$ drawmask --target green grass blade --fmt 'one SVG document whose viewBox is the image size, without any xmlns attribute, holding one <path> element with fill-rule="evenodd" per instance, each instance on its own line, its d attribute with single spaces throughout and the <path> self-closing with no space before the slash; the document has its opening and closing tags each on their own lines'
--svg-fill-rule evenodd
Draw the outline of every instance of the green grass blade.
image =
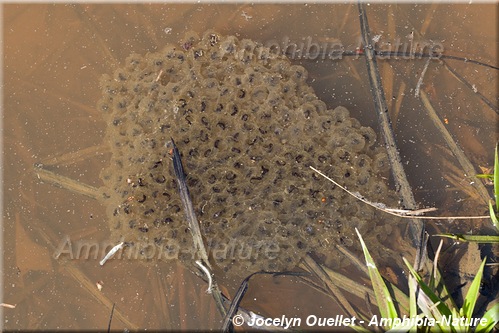
<svg viewBox="0 0 499 333">
<path fill-rule="evenodd" d="M 440 300 L 438 296 L 434 294 L 432 290 L 426 284 L 422 279 L 420 275 L 419 275 L 405 258 L 402 259 L 406 265 L 411 273 L 415 278 L 420 288 L 433 304 L 435 304 L 439 312 L 442 316 L 452 316 L 451 310 L 445 305 L 445 303 Z"/>
<path fill-rule="evenodd" d="M 369 273 L 378 307 L 380 311 L 381 317 L 386 318 L 392 318 L 390 319 L 398 318 L 398 316 L 392 297 L 377 268 L 359 232 L 356 227 L 356 231 L 361 243 Z"/>
<path fill-rule="evenodd" d="M 478 325 L 476 326 L 475 333 L 486 333 L 491 332 L 494 327 L 499 321 L 499 303 L 496 303 L 486 312 L 482 318 L 482 319 Z"/>
<path fill-rule="evenodd" d="M 492 222 L 496 229 L 499 230 L 499 221 L 497 216 L 495 212 L 493 206 L 492 201 L 493 200 L 489 201 L 489 210 Z"/>
<path fill-rule="evenodd" d="M 416 294 L 417 290 L 417 282 L 415 278 L 411 275 L 409 275 L 408 284 L 409 282 L 409 301 L 410 305 L 409 314 L 410 318 L 414 318 L 416 317 L 418 313 L 417 306 Z M 409 332 L 413 333 L 417 332 L 417 328 L 411 328 Z"/>
<path fill-rule="evenodd" d="M 444 234 L 437 234 L 433 236 L 436 236 L 445 237 L 457 240 L 461 242 L 466 242 L 487 243 L 499 243 L 499 236 L 477 235 L 454 234 L 451 233 L 448 233 Z"/>
<path fill-rule="evenodd" d="M 472 318 L 473 313 L 476 302 L 479 295 L 479 291 L 483 273 L 485 263 L 486 259 L 485 257 L 472 283 L 464 300 L 463 306 L 460 312 L 461 315 L 467 318 Z"/>
<path fill-rule="evenodd" d="M 394 327 L 386 332 L 387 333 L 391 333 L 412 332 L 416 332 L 423 333 L 426 331 L 422 328 L 426 327 L 424 326 L 419 327 L 419 331 L 417 325 L 418 321 L 423 322 L 425 317 L 424 315 L 418 315 L 420 316 L 415 316 L 415 317 L 414 321 L 415 325 L 411 325 L 410 320 L 409 323 L 404 324 L 402 319 L 402 323 L 398 326 L 394 325 Z"/>
<path fill-rule="evenodd" d="M 469 331 L 469 328 L 460 324 L 460 321 L 459 321 L 451 326 L 453 331 L 456 332 L 461 333 L 465 333 Z M 452 318 L 457 319 L 455 318 L 460 318 L 462 317 L 456 308 L 452 308 Z"/>
<path fill-rule="evenodd" d="M 499 212 L 499 142 L 497 143 L 496 144 L 495 151 L 494 172 L 494 192 L 495 198 L 496 212 Z"/>
<path fill-rule="evenodd" d="M 445 284 L 445 282 L 442 277 L 442 275 L 438 268 L 438 265 L 433 264 L 433 269 L 432 278 L 434 278 L 434 281 L 435 289 L 433 289 L 438 297 L 444 302 L 449 309 L 453 308 L 457 308 L 455 303 L 450 293 Z"/>
<path fill-rule="evenodd" d="M 490 174 L 477 174 L 476 177 L 479 178 L 486 179 L 490 179 L 492 182 L 494 178 L 494 176 Z"/>
<path fill-rule="evenodd" d="M 435 325 L 431 327 L 430 331 L 435 333 L 440 332 L 450 332 L 450 326 L 445 324 L 447 323 L 443 320 L 443 316 L 438 309 L 440 302 L 434 303 L 424 292 L 420 291 L 417 302 L 419 307 L 421 310 L 423 315 L 430 320 L 433 319 L 435 323 Z"/>
</svg>

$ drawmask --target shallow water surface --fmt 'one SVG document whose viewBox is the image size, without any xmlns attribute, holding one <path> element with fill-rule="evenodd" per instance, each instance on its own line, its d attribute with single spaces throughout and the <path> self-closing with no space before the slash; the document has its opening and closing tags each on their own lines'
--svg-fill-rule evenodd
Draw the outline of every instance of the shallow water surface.
<svg viewBox="0 0 499 333">
<path fill-rule="evenodd" d="M 4 130 L 3 295 L 2 302 L 17 305 L 13 308 L 2 308 L 4 329 L 107 329 L 112 303 L 116 304 L 112 329 L 171 329 L 220 328 L 220 318 L 212 298 L 205 293 L 205 283 L 176 261 L 160 261 L 147 264 L 131 260 L 111 260 L 101 267 L 98 262 L 110 247 L 106 208 L 97 201 L 76 191 L 59 188 L 38 177 L 33 165 L 40 162 L 51 172 L 97 188 L 103 185 L 98 175 L 110 162 L 110 150 L 104 139 L 106 124 L 96 106 L 101 94 L 98 83 L 102 74 L 112 74 L 131 53 L 143 54 L 160 50 L 167 43 L 177 44 L 188 30 L 201 33 L 208 29 L 283 47 L 292 41 L 305 51 L 295 54 L 292 61 L 308 69 L 308 82 L 330 110 L 343 105 L 364 125 L 378 130 L 364 57 L 350 56 L 332 60 L 304 56 L 307 50 L 331 50 L 339 46 L 353 53 L 359 46 L 360 34 L 357 5 L 189 5 L 3 5 L 4 39 Z M 497 70 L 458 60 L 431 60 L 421 80 L 427 59 L 401 57 L 378 60 L 389 111 L 403 164 L 418 203 L 439 208 L 438 215 L 483 215 L 486 211 L 483 198 L 472 184 L 478 180 L 465 173 L 434 126 L 420 98 L 414 95 L 418 88 L 427 95 L 442 122 L 470 160 L 477 173 L 492 166 L 493 148 L 497 139 Z M 493 5 L 367 5 L 371 35 L 388 49 L 396 44 L 408 47 L 416 42 L 442 45 L 444 54 L 497 65 L 497 8 Z M 293 277 L 258 277 L 250 282 L 250 289 L 241 306 L 269 317 L 333 316 L 342 312 L 332 300 Z M 428 222 L 429 231 L 480 233 L 487 221 L 455 221 Z M 395 221 L 405 238 L 398 237 L 390 244 L 367 244 L 382 253 L 385 245 L 396 251 L 410 243 L 403 228 L 407 221 Z M 83 241 L 101 246 L 76 258 L 69 256 Z M 368 281 L 351 265 L 341 270 L 345 275 L 360 282 Z M 239 282 L 219 277 L 223 288 L 233 294 Z M 403 280 L 394 268 L 381 268 L 395 280 Z M 456 272 L 456 261 L 449 250 L 449 271 Z M 452 70 L 457 72 L 470 86 L 458 80 Z M 489 107 L 478 95 L 491 102 Z"/>
</svg>

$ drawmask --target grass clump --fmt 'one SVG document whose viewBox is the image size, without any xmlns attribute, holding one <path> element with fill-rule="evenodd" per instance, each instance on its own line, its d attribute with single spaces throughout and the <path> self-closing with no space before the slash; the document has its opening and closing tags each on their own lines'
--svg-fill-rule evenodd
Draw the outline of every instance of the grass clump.
<svg viewBox="0 0 499 333">
<path fill-rule="evenodd" d="M 381 325 L 383 330 L 390 332 L 450 332 L 454 333 L 469 332 L 487 333 L 492 331 L 499 321 L 499 301 L 496 301 L 480 319 L 475 312 L 475 307 L 478 297 L 486 259 L 484 258 L 469 288 L 461 308 L 457 307 L 447 291 L 444 283 L 439 274 L 436 263 L 436 259 L 428 282 L 425 281 L 405 258 L 402 258 L 409 271 L 409 296 L 403 300 L 395 300 L 392 296 L 388 287 L 378 270 L 360 234 L 357 229 L 358 235 L 363 251 L 379 311 L 382 318 Z M 471 235 L 443 234 L 437 235 L 464 241 L 483 243 L 499 243 L 499 224 L 498 220 L 499 204 L 499 143 L 495 149 L 494 173 L 478 175 L 477 177 L 491 179 L 494 184 L 494 198 L 489 201 L 489 211 L 492 223 L 496 231 L 496 235 Z M 354 329 L 359 332 L 369 332 L 363 327 L 355 325 Z M 409 310 L 397 306 L 397 305 L 408 302 Z"/>
<path fill-rule="evenodd" d="M 382 319 L 380 322 L 383 330 L 390 332 L 451 332 L 455 333 L 468 332 L 475 332 L 486 333 L 491 332 L 499 321 L 499 302 L 497 302 L 480 318 L 473 316 L 483 274 L 486 258 L 482 262 L 464 300 L 462 307 L 458 308 L 452 300 L 442 296 L 445 286 L 442 281 L 436 278 L 438 274 L 432 274 L 431 280 L 427 284 L 404 257 L 404 261 L 410 273 L 409 286 L 409 314 L 397 310 L 394 300 L 387 285 L 381 276 L 361 236 L 357 231 L 361 243 L 378 307 Z M 369 332 L 363 327 L 355 325 L 354 329 L 359 332 Z"/>
</svg>

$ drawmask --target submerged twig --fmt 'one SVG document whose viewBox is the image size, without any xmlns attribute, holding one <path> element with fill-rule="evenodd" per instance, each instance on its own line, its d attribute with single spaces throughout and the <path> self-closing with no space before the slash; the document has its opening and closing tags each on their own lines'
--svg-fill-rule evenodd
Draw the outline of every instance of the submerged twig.
<svg viewBox="0 0 499 333">
<path fill-rule="evenodd" d="M 378 120 L 389 158 L 392 174 L 394 178 L 396 189 L 403 203 L 403 206 L 409 209 L 416 209 L 417 205 L 413 195 L 412 190 L 402 165 L 401 159 L 396 146 L 395 139 L 390 120 L 383 88 L 377 65 L 375 49 L 372 44 L 367 17 L 363 3 L 359 1 L 358 5 L 361 30 L 364 48 L 366 56 L 365 56 L 371 89 L 375 104 L 375 109 L 378 116 Z M 413 219 L 409 225 L 414 246 L 417 248 L 417 253 L 415 267 L 419 269 L 425 254 L 421 252 L 422 244 L 422 239 L 425 227 L 423 220 Z"/>
<path fill-rule="evenodd" d="M 234 317 L 238 310 L 241 301 L 248 288 L 249 280 L 252 276 L 256 274 L 255 272 L 244 279 L 241 284 L 237 291 L 232 300 L 229 308 L 224 318 L 221 330 L 223 332 L 230 332 L 233 328 L 233 324 L 232 322 Z"/>
<path fill-rule="evenodd" d="M 231 332 L 233 329 L 233 321 L 234 317 L 240 308 L 239 306 L 249 286 L 249 281 L 254 275 L 261 274 L 266 274 L 275 276 L 292 275 L 296 276 L 309 275 L 309 273 L 299 272 L 272 272 L 260 271 L 251 274 L 244 279 L 240 285 L 237 291 L 232 300 L 229 308 L 223 322 L 221 332 Z M 252 312 L 248 312 L 251 317 L 255 316 Z"/>
<path fill-rule="evenodd" d="M 411 189 L 402 165 L 401 159 L 398 153 L 394 135 L 388 114 L 388 110 L 385 97 L 383 93 L 383 87 L 379 73 L 373 46 L 370 37 L 369 28 L 366 14 L 364 8 L 364 4 L 359 3 L 359 9 L 362 35 L 366 57 L 365 55 L 371 88 L 371 92 L 373 96 L 375 104 L 375 109 L 377 113 L 381 131 L 387 150 L 397 190 L 400 194 L 404 202 L 404 205 L 410 209 L 416 209 L 416 204 Z M 419 235 L 419 233 L 414 235 Z"/>
<path fill-rule="evenodd" d="M 85 291 L 96 301 L 107 309 L 111 309 L 113 302 L 95 287 L 95 284 L 78 266 L 73 263 L 74 260 L 61 260 L 59 263 L 60 267 L 72 278 L 78 287 Z M 43 227 L 37 219 L 34 219 L 32 226 L 37 232 L 40 239 L 53 254 L 59 249 L 55 244 L 61 242 L 58 238 L 56 242 L 57 236 L 48 229 Z M 128 329 L 134 331 L 139 329 L 138 325 L 129 320 L 127 316 L 116 308 L 114 312 L 114 317 L 121 321 Z M 33 290 L 40 290 L 46 282 L 45 277 L 50 279 L 50 275 L 43 275 L 45 276 L 33 284 Z M 27 297 L 32 294 L 27 289 L 27 293 L 20 293 L 21 297 Z M 17 298 L 16 303 L 19 304 L 21 298 Z"/>
<path fill-rule="evenodd" d="M 69 190 L 74 193 L 78 193 L 94 199 L 99 199 L 99 190 L 96 188 L 86 184 L 81 183 L 72 179 L 55 173 L 46 169 L 42 163 L 35 163 L 34 167 L 36 175 L 39 180 L 48 182 L 58 187 Z"/>
<path fill-rule="evenodd" d="M 174 170 L 178 186 L 181 199 L 188 223 L 190 232 L 193 238 L 195 250 L 195 255 L 199 257 L 198 264 L 201 265 L 203 272 L 207 275 L 209 280 L 211 279 L 211 287 L 208 289 L 212 291 L 212 294 L 218 309 L 223 318 L 226 314 L 221 293 L 215 280 L 211 272 L 212 267 L 211 267 L 203 240 L 198 221 L 195 214 L 192 202 L 186 181 L 186 176 L 183 167 L 179 151 L 172 138 L 171 140 Z"/>
<path fill-rule="evenodd" d="M 42 160 L 43 166 L 53 166 L 57 165 L 59 166 L 63 165 L 74 164 L 80 161 L 86 160 L 93 157 L 107 153 L 110 151 L 109 145 L 103 143 L 103 144 L 93 146 L 78 150 L 74 152 L 62 154 Z"/>
<path fill-rule="evenodd" d="M 94 282 L 88 277 L 77 267 L 68 261 L 64 263 L 64 267 L 69 274 L 75 279 L 77 283 L 89 292 L 93 297 L 107 308 L 111 310 L 114 303 L 101 292 L 96 288 Z M 115 309 L 113 317 L 117 317 L 128 329 L 133 330 L 137 330 L 140 328 L 128 319 L 126 315 Z"/>
<path fill-rule="evenodd" d="M 438 246 L 437 250 L 436 250 L 433 262 L 433 277 L 435 280 L 439 277 L 437 276 L 438 268 L 438 261 L 443 244 L 443 239 L 441 239 Z"/>
<path fill-rule="evenodd" d="M 111 329 L 111 325 L 114 312 L 115 307 L 115 303 L 114 302 L 112 307 L 110 316 L 108 324 L 108 328 L 107 332 L 109 333 Z"/>
<path fill-rule="evenodd" d="M 310 167 L 311 169 L 331 182 L 347 193 L 354 197 L 358 200 L 376 209 L 384 212 L 388 214 L 403 218 L 412 218 L 417 215 L 420 219 L 443 220 L 472 219 L 487 219 L 491 217 L 487 215 L 483 216 L 453 216 L 449 217 L 427 216 L 419 216 L 422 214 L 433 211 L 437 211 L 437 208 L 427 208 L 412 210 L 408 210 L 391 208 L 387 208 L 385 204 L 381 203 L 374 203 L 364 198 L 360 193 L 356 192 L 352 192 L 347 189 L 317 169 L 311 166 Z"/>
<path fill-rule="evenodd" d="M 482 94 L 474 88 L 475 87 L 471 84 L 455 70 L 450 66 L 448 64 L 445 60 L 441 60 L 444 66 L 456 79 L 467 87 L 475 93 L 487 106 L 497 114 L 499 114 L 499 108 L 490 101 Z"/>
</svg>

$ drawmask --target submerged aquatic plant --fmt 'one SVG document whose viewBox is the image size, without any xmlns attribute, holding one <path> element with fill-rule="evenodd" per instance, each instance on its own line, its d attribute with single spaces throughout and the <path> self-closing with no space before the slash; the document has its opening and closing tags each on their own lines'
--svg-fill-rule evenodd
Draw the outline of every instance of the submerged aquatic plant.
<svg viewBox="0 0 499 333">
<path fill-rule="evenodd" d="M 435 235 L 438 236 L 450 238 L 465 242 L 490 243 L 499 243 L 499 141 L 495 147 L 494 170 L 493 174 L 478 174 L 477 177 L 480 178 L 490 179 L 493 183 L 494 189 L 493 193 L 495 197 L 488 202 L 489 212 L 492 223 L 496 231 L 496 235 L 469 235 L 448 233 Z"/>
<path fill-rule="evenodd" d="M 496 229 L 499 231 L 499 173 L 499 141 L 495 147 L 494 170 L 494 174 L 480 174 L 476 177 L 483 178 L 488 178 L 493 181 L 495 202 L 492 200 L 489 201 L 489 210 L 492 222 Z M 494 208 L 495 205 L 495 210 Z"/>
</svg>

